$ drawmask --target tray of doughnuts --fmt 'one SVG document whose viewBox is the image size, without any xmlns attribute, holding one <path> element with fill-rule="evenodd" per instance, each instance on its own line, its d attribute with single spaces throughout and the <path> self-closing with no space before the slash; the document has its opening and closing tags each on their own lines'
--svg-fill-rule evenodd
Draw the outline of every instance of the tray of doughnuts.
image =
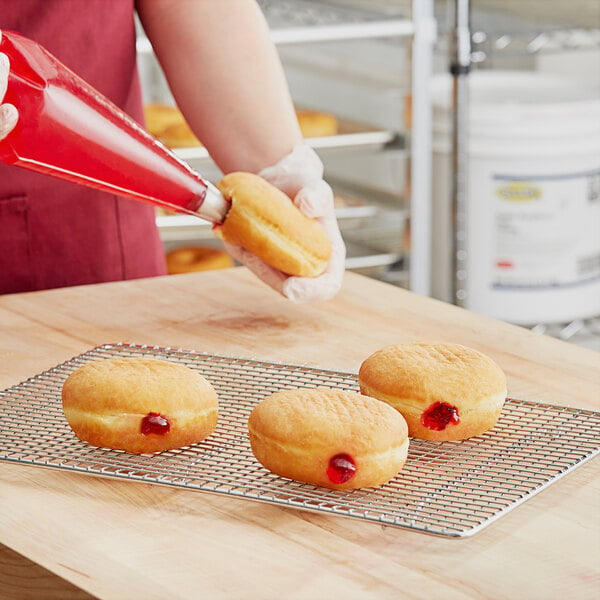
<svg viewBox="0 0 600 600">
<path fill-rule="evenodd" d="M 396 140 L 397 134 L 368 124 L 341 118 L 330 112 L 302 107 L 296 107 L 296 115 L 301 133 L 304 139 L 309 141 L 310 145 L 320 149 L 352 147 L 369 148 L 380 148 Z M 208 151 L 190 128 L 179 108 L 175 105 L 162 102 L 147 103 L 144 108 L 147 131 L 173 151 L 180 159 L 193 161 L 209 158 Z"/>
<path fill-rule="evenodd" d="M 426 411 L 435 433 L 423 436 L 418 423 L 407 422 L 386 402 L 393 389 L 374 374 L 380 366 L 379 355 L 368 358 L 361 373 L 347 373 L 304 366 L 172 348 L 117 343 L 96 347 L 0 393 L 0 460 L 131 481 L 141 481 L 330 514 L 451 538 L 473 535 L 600 452 L 600 413 L 510 398 L 497 402 L 504 380 L 492 363 L 482 362 L 494 382 L 484 406 L 496 416 L 485 426 L 467 416 L 467 409 L 458 403 L 451 409 L 439 402 Z M 128 412 L 147 411 L 141 425 L 151 444 L 125 449 L 113 444 L 114 439 L 127 440 L 127 430 L 117 431 L 115 407 L 105 403 L 105 398 L 120 397 L 128 404 Z M 307 452 L 316 467 L 308 472 L 290 470 L 290 455 Z M 452 429 L 460 414 L 465 427 L 454 436 L 440 434 L 440 422 Z M 329 444 L 345 426 L 352 441 L 338 447 Z M 403 347 L 383 352 L 387 360 L 416 349 Z M 455 349 L 435 348 L 435 356 L 449 357 L 456 363 Z M 132 390 L 147 388 L 154 401 L 151 405 Z M 92 384 L 103 374 L 109 373 L 106 391 Z M 168 430 L 174 433 L 185 428 L 185 435 L 166 444 Z M 483 361 L 482 357 L 470 354 L 459 357 L 466 364 Z M 381 395 L 379 399 L 364 396 L 364 391 Z M 418 359 L 423 361 L 423 348 L 416 347 Z M 84 390 L 87 404 L 76 401 Z"/>
</svg>

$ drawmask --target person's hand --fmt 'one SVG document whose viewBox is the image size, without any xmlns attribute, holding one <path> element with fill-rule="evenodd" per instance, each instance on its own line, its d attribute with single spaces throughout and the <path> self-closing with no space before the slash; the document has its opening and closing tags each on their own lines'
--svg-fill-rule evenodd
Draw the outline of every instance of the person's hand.
<svg viewBox="0 0 600 600">
<path fill-rule="evenodd" d="M 6 91 L 8 83 L 9 63 L 8 57 L 4 53 L 0 53 L 0 140 L 4 139 L 16 125 L 18 118 L 18 113 L 16 107 L 9 103 L 2 104 Z M 2 38 L 2 33 L 0 30 L 0 42 Z"/>
<path fill-rule="evenodd" d="M 264 282 L 292 301 L 299 302 L 320 301 L 329 299 L 336 295 L 341 286 L 344 272 L 346 250 L 335 216 L 332 189 L 323 179 L 323 165 L 317 154 L 308 145 L 299 145 L 289 154 L 273 166 L 262 170 L 257 174 L 288 195 L 305 215 L 318 220 L 325 229 L 332 244 L 332 255 L 324 274 L 314 278 L 289 276 L 271 267 L 254 255 L 239 246 L 225 243 L 226 250 L 237 260 L 243 264 Z"/>
</svg>

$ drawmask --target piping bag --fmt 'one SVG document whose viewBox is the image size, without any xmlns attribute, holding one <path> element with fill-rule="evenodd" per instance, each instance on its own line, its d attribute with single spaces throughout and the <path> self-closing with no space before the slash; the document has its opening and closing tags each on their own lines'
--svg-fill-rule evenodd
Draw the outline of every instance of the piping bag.
<svg viewBox="0 0 600 600">
<path fill-rule="evenodd" d="M 40 45 L 17 33 L 3 30 L 0 51 L 7 54 L 11 62 L 7 90 L 4 101 L 15 105 L 20 113 L 16 128 L 0 143 L 0 161 L 136 200 L 148 202 L 180 213 L 192 214 L 216 224 L 222 223 L 230 206 L 215 186 L 201 177 L 110 101 L 69 69 Z"/>
</svg>

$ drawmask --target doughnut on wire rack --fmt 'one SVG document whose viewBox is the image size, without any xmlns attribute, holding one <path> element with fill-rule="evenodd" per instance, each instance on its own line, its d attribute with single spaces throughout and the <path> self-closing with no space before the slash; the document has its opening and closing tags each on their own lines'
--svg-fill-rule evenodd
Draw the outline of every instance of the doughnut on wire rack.
<svg viewBox="0 0 600 600">
<path fill-rule="evenodd" d="M 99 346 L 0 392 L 0 460 L 124 480 L 144 482 L 218 494 L 362 520 L 450 538 L 461 538 L 474 535 L 600 452 L 600 412 L 563 407 L 509 398 L 495 428 L 480 436 L 459 442 L 435 442 L 412 439 L 406 465 L 392 481 L 380 487 L 346 491 L 331 490 L 282 478 L 264 469 L 252 455 L 247 434 L 247 418 L 254 405 L 268 394 L 288 388 L 326 386 L 358 391 L 357 374 L 172 348 L 117 343 Z M 176 362 L 200 371 L 216 388 L 220 400 L 219 421 L 214 434 L 199 444 L 155 454 L 132 455 L 121 451 L 93 447 L 78 440 L 66 422 L 61 405 L 62 383 L 73 370 L 88 362 L 107 358 L 144 356 Z"/>
</svg>

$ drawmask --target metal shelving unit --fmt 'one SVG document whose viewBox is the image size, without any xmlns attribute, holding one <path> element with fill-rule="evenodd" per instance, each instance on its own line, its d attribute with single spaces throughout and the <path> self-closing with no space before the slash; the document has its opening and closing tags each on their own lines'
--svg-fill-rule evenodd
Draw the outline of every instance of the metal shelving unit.
<svg viewBox="0 0 600 600">
<path fill-rule="evenodd" d="M 411 71 L 412 127 L 409 135 L 404 136 L 394 129 L 355 127 L 341 118 L 339 135 L 307 139 L 307 143 L 317 150 L 326 164 L 329 156 L 341 156 L 346 152 L 381 152 L 406 145 L 410 156 L 410 235 L 409 262 L 402 247 L 403 226 L 398 228 L 393 251 L 386 252 L 348 238 L 349 255 L 346 268 L 380 274 L 386 267 L 402 265 L 403 276 L 395 279 L 418 293 L 428 295 L 430 283 L 430 201 L 431 158 L 430 151 L 431 123 L 429 89 L 436 29 L 433 13 L 433 0 L 357 2 L 349 0 L 258 0 L 270 26 L 273 41 L 279 46 L 373 39 L 394 41 L 410 39 L 412 64 L 397 66 Z M 390 224 L 391 207 L 389 203 L 381 209 L 377 202 L 378 193 L 368 193 L 365 203 L 341 207 L 335 211 L 344 235 L 355 225 L 362 230 L 368 228 L 369 219 Z M 173 241 L 192 235 L 198 240 L 211 238 L 210 228 L 199 220 L 179 216 L 160 216 L 156 219 L 164 240 Z M 205 148 L 174 149 L 175 154 L 205 174 L 212 164 Z M 138 51 L 142 56 L 153 53 L 149 43 L 142 35 L 138 41 Z M 398 206 L 396 213 L 406 219 L 405 206 Z M 388 228 L 376 241 L 394 234 Z"/>
</svg>

